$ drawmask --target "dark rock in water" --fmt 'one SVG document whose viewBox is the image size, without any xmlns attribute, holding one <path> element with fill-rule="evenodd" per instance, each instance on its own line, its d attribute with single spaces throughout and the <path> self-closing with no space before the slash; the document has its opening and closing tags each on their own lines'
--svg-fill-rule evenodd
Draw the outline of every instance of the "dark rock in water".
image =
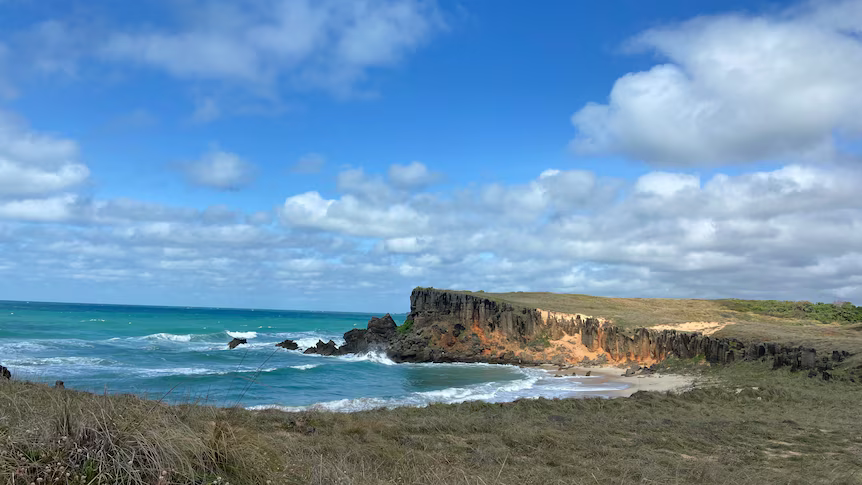
<svg viewBox="0 0 862 485">
<path fill-rule="evenodd" d="M 4 367 L 5 366 L 0 365 L 0 378 L 11 379 L 11 373 L 8 368 Z"/>
<path fill-rule="evenodd" d="M 228 345 L 229 349 L 233 349 L 240 345 L 245 344 L 247 344 L 247 339 L 234 338 Z"/>
<path fill-rule="evenodd" d="M 367 330 L 361 329 L 352 329 L 344 334 L 345 344 L 338 350 L 342 353 L 362 353 L 368 350 Z"/>
<path fill-rule="evenodd" d="M 303 354 L 316 354 L 325 356 L 338 355 L 338 347 L 335 342 L 331 340 L 325 343 L 321 340 L 319 340 L 316 345 L 305 350 Z"/>
<path fill-rule="evenodd" d="M 280 343 L 277 343 L 276 346 L 279 347 L 283 348 L 287 350 L 296 350 L 300 347 L 298 345 L 295 341 L 288 339 L 287 339 Z"/>
<path fill-rule="evenodd" d="M 374 349 L 386 349 L 396 336 L 397 332 L 397 325 L 390 315 L 386 314 L 383 318 L 372 317 L 368 324 L 367 329 L 353 329 L 344 334 L 345 344 L 338 349 L 338 355 L 361 353 Z"/>
<path fill-rule="evenodd" d="M 64 389 L 64 382 L 59 380 L 58 379 L 55 383 L 54 387 L 60 389 Z"/>
</svg>

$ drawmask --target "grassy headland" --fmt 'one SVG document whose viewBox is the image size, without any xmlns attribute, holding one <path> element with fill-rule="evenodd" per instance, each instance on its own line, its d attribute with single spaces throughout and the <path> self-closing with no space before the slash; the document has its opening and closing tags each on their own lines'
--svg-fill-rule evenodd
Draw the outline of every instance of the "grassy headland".
<svg viewBox="0 0 862 485">
<path fill-rule="evenodd" d="M 819 351 L 844 350 L 856 354 L 862 354 L 862 308 L 848 303 L 817 303 L 789 301 L 724 299 L 716 300 L 686 299 L 614 298 L 585 295 L 530 292 L 497 293 L 457 291 L 519 307 L 533 308 L 566 313 L 578 313 L 610 320 L 614 325 L 628 329 L 695 322 L 731 323 L 714 334 L 718 337 L 729 337 L 760 342 L 775 342 L 783 345 L 812 347 Z"/>
<path fill-rule="evenodd" d="M 629 399 L 526 400 L 508 404 L 470 403 L 343 414 L 262 412 L 193 405 L 170 406 L 129 396 L 103 396 L 14 381 L 0 384 L 0 483 L 247 484 L 430 484 L 723 483 L 862 483 L 862 423 L 857 419 L 862 386 L 847 382 L 825 382 L 783 370 L 773 371 L 765 363 L 746 363 L 720 367 L 670 361 L 666 366 L 700 375 L 705 386 L 677 396 L 642 392 Z"/>
<path fill-rule="evenodd" d="M 42 384 L 0 380 L 0 483 L 111 484 L 434 484 L 520 484 L 669 483 L 673 484 L 812 483 L 862 483 L 862 423 L 859 419 L 862 384 L 844 380 L 810 379 L 806 373 L 772 369 L 769 361 L 742 362 L 724 366 L 670 359 L 659 365 L 667 372 L 696 374 L 701 386 L 683 394 L 638 393 L 626 399 L 524 400 L 509 404 L 470 403 L 341 414 L 318 412 L 290 413 L 217 407 L 200 404 L 172 405 L 125 395 L 99 395 L 53 388 Z M 698 321 L 734 322 L 716 334 L 862 352 L 862 324 L 829 322 L 785 310 L 790 303 L 760 303 L 735 300 L 671 300 L 621 299 L 539 293 L 473 294 L 526 307 L 605 317 L 626 328 Z M 834 375 L 859 364 L 860 353 L 842 363 Z M 815 307 L 821 316 L 833 310 Z"/>
</svg>

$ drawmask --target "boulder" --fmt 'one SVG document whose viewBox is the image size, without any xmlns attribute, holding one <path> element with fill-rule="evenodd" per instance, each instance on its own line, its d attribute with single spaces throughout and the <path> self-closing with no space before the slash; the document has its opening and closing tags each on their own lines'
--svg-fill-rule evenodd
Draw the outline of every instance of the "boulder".
<svg viewBox="0 0 862 485">
<path fill-rule="evenodd" d="M 11 373 L 8 368 L 4 367 L 5 366 L 0 365 L 0 378 L 11 379 Z"/>
<path fill-rule="evenodd" d="M 64 389 L 64 382 L 60 380 L 56 380 L 55 383 L 54 387 L 58 389 Z"/>
<path fill-rule="evenodd" d="M 388 314 L 381 318 L 372 317 L 367 326 L 366 338 L 370 344 L 384 344 L 389 342 L 396 335 L 397 325 L 390 315 Z"/>
<path fill-rule="evenodd" d="M 232 341 L 230 341 L 228 345 L 229 349 L 233 349 L 240 345 L 245 344 L 247 344 L 247 339 L 234 338 Z"/>
<path fill-rule="evenodd" d="M 325 343 L 320 339 L 315 346 L 307 349 L 302 353 L 307 354 L 316 354 L 326 356 L 336 355 L 338 352 L 338 347 L 335 342 L 331 340 Z"/>
<path fill-rule="evenodd" d="M 287 339 L 282 342 L 275 344 L 278 347 L 285 348 L 283 349 L 290 350 L 296 350 L 300 347 L 298 345 L 295 341 L 288 339 Z"/>
<path fill-rule="evenodd" d="M 344 334 L 345 344 L 340 347 L 339 352 L 346 354 L 350 353 L 354 354 L 366 352 L 369 346 L 367 336 L 368 331 L 364 329 L 352 329 Z"/>
<path fill-rule="evenodd" d="M 397 325 L 390 315 L 386 314 L 382 318 L 372 317 L 367 326 L 367 329 L 353 329 L 344 334 L 345 344 L 338 349 L 338 354 L 351 354 L 364 353 L 371 349 L 378 349 L 383 350 L 389 348 L 396 339 L 397 335 Z"/>
</svg>

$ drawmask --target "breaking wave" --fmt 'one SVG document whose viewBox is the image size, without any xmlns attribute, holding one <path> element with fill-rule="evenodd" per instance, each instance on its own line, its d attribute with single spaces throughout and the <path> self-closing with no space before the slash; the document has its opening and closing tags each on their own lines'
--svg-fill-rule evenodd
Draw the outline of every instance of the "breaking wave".
<svg viewBox="0 0 862 485">
<path fill-rule="evenodd" d="M 226 333 L 229 336 L 233 338 L 246 339 L 253 339 L 257 337 L 258 333 L 253 331 L 243 332 L 236 332 L 228 330 Z"/>
<path fill-rule="evenodd" d="M 546 372 L 527 369 L 521 369 L 526 376 L 521 379 L 505 382 L 492 382 L 460 387 L 453 387 L 430 391 L 414 392 L 402 397 L 372 397 L 353 399 L 344 399 L 318 403 L 306 406 L 262 405 L 247 407 L 251 410 L 277 409 L 287 412 L 319 411 L 340 412 L 356 412 L 382 408 L 413 407 L 423 407 L 437 403 L 451 404 L 472 401 L 499 402 L 510 402 L 519 399 L 556 398 L 570 397 L 580 394 L 599 393 L 625 389 L 628 385 L 620 383 L 606 383 L 599 386 L 590 386 L 573 379 L 567 379 L 563 382 L 550 376 Z"/>
</svg>

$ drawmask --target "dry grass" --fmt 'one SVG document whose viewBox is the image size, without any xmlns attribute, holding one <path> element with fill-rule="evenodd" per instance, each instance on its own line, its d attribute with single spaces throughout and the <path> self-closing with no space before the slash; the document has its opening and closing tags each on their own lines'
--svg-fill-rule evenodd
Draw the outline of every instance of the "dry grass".
<svg viewBox="0 0 862 485">
<path fill-rule="evenodd" d="M 29 484 L 41 476 L 48 483 L 204 484 L 228 481 L 235 484 L 406 484 L 540 484 L 637 483 L 708 484 L 765 483 L 862 483 L 862 423 L 857 419 L 862 386 L 846 382 L 829 383 L 784 371 L 770 371 L 766 362 L 714 368 L 697 367 L 711 385 L 682 395 L 642 395 L 632 399 L 537 400 L 503 404 L 471 403 L 346 414 L 261 412 L 193 406 L 168 406 L 126 396 L 107 397 L 52 389 L 42 385 L 11 382 L 0 386 L 0 483 Z M 82 481 L 64 481 L 65 473 L 86 478 Z"/>
<path fill-rule="evenodd" d="M 16 484 L 45 483 L 53 484 L 108 483 L 134 484 L 213 483 L 222 475 L 236 476 L 246 483 L 260 483 L 257 469 L 268 468 L 260 439 L 231 425 L 226 417 L 230 410 L 195 405 L 171 406 L 130 396 L 108 396 L 51 388 L 42 384 L 0 381 L 0 483 Z"/>
</svg>

